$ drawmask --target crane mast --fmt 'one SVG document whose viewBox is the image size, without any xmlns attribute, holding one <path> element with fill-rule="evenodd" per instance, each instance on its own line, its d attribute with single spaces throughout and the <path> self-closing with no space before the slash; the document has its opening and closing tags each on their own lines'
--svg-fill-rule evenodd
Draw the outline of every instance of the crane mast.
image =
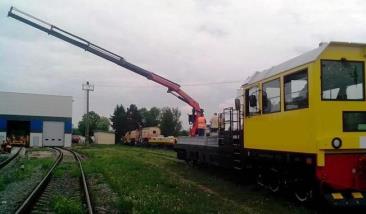
<svg viewBox="0 0 366 214">
<path fill-rule="evenodd" d="M 196 101 L 180 88 L 180 85 L 163 77 L 133 64 L 127 61 L 122 57 L 114 53 L 92 43 L 82 38 L 44 21 L 20 10 L 13 7 L 11 7 L 8 13 L 8 16 L 22 22 L 46 33 L 78 47 L 116 64 L 120 66 L 138 74 L 147 78 L 148 79 L 168 88 L 167 92 L 172 94 L 192 107 L 192 115 L 189 116 L 189 121 L 192 126 L 190 132 L 190 136 L 195 136 L 197 131 L 198 125 L 197 120 L 200 115 L 203 115 L 203 111 L 200 106 L 198 102 Z"/>
</svg>

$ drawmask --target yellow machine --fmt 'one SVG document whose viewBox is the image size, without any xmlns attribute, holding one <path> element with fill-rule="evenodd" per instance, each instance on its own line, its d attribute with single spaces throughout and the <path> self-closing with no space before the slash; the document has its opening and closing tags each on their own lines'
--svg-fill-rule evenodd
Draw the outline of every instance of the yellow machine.
<svg viewBox="0 0 366 214">
<path fill-rule="evenodd" d="M 170 136 L 166 137 L 162 136 L 157 136 L 159 137 L 153 137 L 149 140 L 149 144 L 151 145 L 162 146 L 169 146 L 167 147 L 175 145 L 177 140 L 176 139 L 174 136 Z"/>
<path fill-rule="evenodd" d="M 293 157 L 304 158 L 305 164 L 312 165 L 315 161 L 314 168 L 308 168 L 317 181 L 327 188 L 338 193 L 343 200 L 345 195 L 353 195 L 362 191 L 366 190 L 365 168 L 366 150 L 366 113 L 365 90 L 365 70 L 366 44 L 331 42 L 322 44 L 316 49 L 265 71 L 256 74 L 247 81 L 242 87 L 245 100 L 244 133 L 244 148 L 259 153 L 263 151 L 274 154 L 280 152 Z M 330 193 L 328 198 L 340 203 L 344 202 Z M 351 201 L 357 198 L 351 197 Z"/>
<path fill-rule="evenodd" d="M 303 63 L 279 65 L 252 77 L 247 84 L 243 85 L 243 89 L 248 96 L 244 122 L 244 136 L 245 148 L 253 149 L 316 154 L 317 166 L 321 167 L 325 166 L 325 155 L 336 153 L 366 153 L 366 147 L 366 133 L 361 133 L 366 131 L 365 113 L 359 111 L 366 111 L 365 92 L 365 78 L 364 65 L 366 53 L 366 46 L 363 44 L 332 42 L 328 44 L 321 44 L 319 48 L 309 52 L 307 56 L 301 55 Z M 336 149 L 332 144 L 332 140 L 337 137 L 341 139 L 342 145 Z M 249 101 L 249 96 L 255 97 L 257 103 L 251 107 Z M 359 114 L 363 118 L 356 119 Z M 357 120 L 352 122 L 347 120 Z M 294 62 L 298 59 L 294 58 Z"/>
<path fill-rule="evenodd" d="M 159 127 L 146 127 L 141 130 L 141 135 L 140 140 L 141 142 L 146 144 L 149 143 L 149 142 L 152 138 L 161 136 L 161 131 Z"/>
<path fill-rule="evenodd" d="M 127 132 L 126 133 L 123 139 L 124 144 L 131 145 L 142 145 L 169 146 L 173 146 L 176 142 L 176 138 L 172 136 L 166 137 L 163 136 L 159 127 L 147 127 L 139 129 L 138 129 Z"/>
<path fill-rule="evenodd" d="M 185 138 L 179 139 L 176 147 L 178 158 L 195 163 L 203 162 L 241 170 L 249 170 L 256 176 L 257 184 L 268 187 L 271 191 L 276 192 L 284 187 L 293 191 L 298 201 L 306 201 L 313 198 L 314 194 L 323 196 L 326 200 L 335 205 L 349 206 L 366 205 L 366 123 L 365 74 L 366 44 L 335 42 L 321 43 L 317 48 L 269 69 L 253 74 L 241 87 L 241 96 L 235 101 L 236 109 L 228 108 L 222 113 L 224 120 L 224 129 L 220 130 L 216 144 L 210 143 L 212 139 L 206 138 Z"/>
<path fill-rule="evenodd" d="M 124 144 L 131 145 L 135 145 L 139 139 L 140 137 L 140 132 L 137 128 L 136 130 L 134 130 L 126 132 L 125 137 L 124 135 L 123 140 Z"/>
</svg>

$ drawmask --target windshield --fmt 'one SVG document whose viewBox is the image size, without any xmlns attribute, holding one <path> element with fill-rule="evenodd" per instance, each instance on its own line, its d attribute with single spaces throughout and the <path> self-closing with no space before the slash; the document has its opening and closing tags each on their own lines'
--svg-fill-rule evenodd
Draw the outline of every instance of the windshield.
<svg viewBox="0 0 366 214">
<path fill-rule="evenodd" d="M 322 72 L 322 100 L 364 100 L 364 67 L 363 62 L 358 62 L 342 60 L 337 61 L 335 60 L 321 60 Z"/>
</svg>

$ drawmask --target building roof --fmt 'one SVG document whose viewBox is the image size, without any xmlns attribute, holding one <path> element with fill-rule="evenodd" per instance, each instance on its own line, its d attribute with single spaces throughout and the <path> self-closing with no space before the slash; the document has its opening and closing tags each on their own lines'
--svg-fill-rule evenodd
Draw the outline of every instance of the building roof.
<svg viewBox="0 0 366 214">
<path fill-rule="evenodd" d="M 317 46 L 317 48 L 307 52 L 280 64 L 260 72 L 258 71 L 256 72 L 251 76 L 247 78 L 243 85 L 248 85 L 256 82 L 270 77 L 291 69 L 307 64 L 314 61 L 318 59 L 321 54 L 325 49 L 331 45 L 334 46 L 339 46 L 362 47 L 366 47 L 366 44 L 362 43 L 356 43 L 340 42 L 332 41 L 328 43 L 320 43 L 318 48 Z"/>
<path fill-rule="evenodd" d="M 328 47 L 329 43 L 320 43 L 318 48 L 312 50 L 298 56 L 282 63 L 260 72 L 256 72 L 251 76 L 247 78 L 243 85 L 251 84 L 263 79 L 273 76 L 280 73 L 305 64 L 315 61 L 324 50 Z"/>
<path fill-rule="evenodd" d="M 28 95 L 43 96 L 59 97 L 70 97 L 68 98 L 72 97 L 71 98 L 73 97 L 68 95 L 63 95 L 49 94 L 33 93 L 18 92 L 10 91 L 0 91 L 0 93 L 4 94 L 15 95 L 19 94 L 22 95 Z"/>
</svg>

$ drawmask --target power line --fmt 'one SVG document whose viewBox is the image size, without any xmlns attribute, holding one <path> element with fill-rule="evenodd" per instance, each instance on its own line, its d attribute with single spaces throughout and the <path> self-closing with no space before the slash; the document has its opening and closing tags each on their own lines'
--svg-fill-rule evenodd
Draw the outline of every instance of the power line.
<svg viewBox="0 0 366 214">
<path fill-rule="evenodd" d="M 219 85 L 236 84 L 244 82 L 242 81 L 221 81 L 219 82 L 212 82 L 194 83 L 187 83 L 179 84 L 183 87 L 193 87 L 206 86 L 215 85 Z M 98 84 L 98 87 L 114 87 L 133 88 L 159 88 L 162 86 L 156 85 L 148 85 L 134 86 L 122 84 Z"/>
</svg>

